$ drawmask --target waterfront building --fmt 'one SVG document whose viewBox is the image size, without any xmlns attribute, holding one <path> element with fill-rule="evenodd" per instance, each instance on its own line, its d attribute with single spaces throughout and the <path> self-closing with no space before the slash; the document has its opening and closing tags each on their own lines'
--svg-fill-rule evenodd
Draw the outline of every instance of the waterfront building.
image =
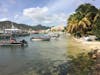
<svg viewBox="0 0 100 75">
<path fill-rule="evenodd" d="M 63 31 L 64 30 L 64 26 L 60 25 L 52 27 L 51 26 L 51 31 Z"/>
<path fill-rule="evenodd" d="M 14 34 L 19 33 L 21 33 L 21 29 L 19 29 L 15 27 L 14 26 L 12 23 L 12 27 L 9 29 L 4 29 L 4 33 Z"/>
</svg>

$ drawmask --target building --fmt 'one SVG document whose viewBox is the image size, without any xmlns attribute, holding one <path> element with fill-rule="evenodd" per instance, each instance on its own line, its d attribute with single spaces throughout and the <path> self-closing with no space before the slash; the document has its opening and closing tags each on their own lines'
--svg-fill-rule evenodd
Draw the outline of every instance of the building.
<svg viewBox="0 0 100 75">
<path fill-rule="evenodd" d="M 60 25 L 52 27 L 51 26 L 51 31 L 63 31 L 64 30 L 64 26 Z"/>
<path fill-rule="evenodd" d="M 9 29 L 4 29 L 4 33 L 8 33 L 13 34 L 20 33 L 21 31 L 22 30 L 15 27 L 14 26 L 12 23 L 12 27 Z"/>
</svg>

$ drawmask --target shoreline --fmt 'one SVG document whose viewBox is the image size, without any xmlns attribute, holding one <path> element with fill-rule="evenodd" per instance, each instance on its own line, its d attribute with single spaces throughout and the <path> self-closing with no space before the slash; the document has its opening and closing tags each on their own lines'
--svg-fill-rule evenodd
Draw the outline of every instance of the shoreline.
<svg viewBox="0 0 100 75">
<path fill-rule="evenodd" d="M 82 38 L 76 39 L 78 38 L 73 37 L 73 39 L 80 43 L 84 46 L 86 46 L 84 47 L 91 50 L 94 49 L 100 49 L 100 42 L 98 41 L 86 41 L 86 40 Z"/>
</svg>

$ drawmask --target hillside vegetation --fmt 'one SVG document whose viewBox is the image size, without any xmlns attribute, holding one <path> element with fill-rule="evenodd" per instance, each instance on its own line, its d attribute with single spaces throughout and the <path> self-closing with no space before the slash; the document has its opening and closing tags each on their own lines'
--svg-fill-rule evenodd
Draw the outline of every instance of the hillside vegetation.
<svg viewBox="0 0 100 75">
<path fill-rule="evenodd" d="M 12 27 L 12 23 L 16 28 L 20 29 L 25 30 L 44 30 L 50 28 L 48 27 L 40 25 L 42 24 L 34 26 L 33 26 L 25 24 L 19 24 L 14 22 L 8 21 L 4 21 L 0 22 L 0 30 L 7 29 L 7 28 L 11 28 Z"/>
</svg>

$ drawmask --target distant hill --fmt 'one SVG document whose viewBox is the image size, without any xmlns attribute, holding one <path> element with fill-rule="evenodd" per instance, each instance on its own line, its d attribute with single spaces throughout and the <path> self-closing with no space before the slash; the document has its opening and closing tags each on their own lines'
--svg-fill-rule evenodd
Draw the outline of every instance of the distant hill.
<svg viewBox="0 0 100 75">
<path fill-rule="evenodd" d="M 0 30 L 1 30 L 5 29 L 10 28 L 12 27 L 12 23 L 16 28 L 20 29 L 25 30 L 33 29 L 34 30 L 42 30 L 50 28 L 48 27 L 40 25 L 42 24 L 34 26 L 33 26 L 25 24 L 19 24 L 14 22 L 8 21 L 4 21 L 0 22 Z"/>
<path fill-rule="evenodd" d="M 43 26 L 40 24 L 39 25 L 33 26 L 33 30 L 45 30 L 50 28 L 51 27 Z"/>
</svg>

